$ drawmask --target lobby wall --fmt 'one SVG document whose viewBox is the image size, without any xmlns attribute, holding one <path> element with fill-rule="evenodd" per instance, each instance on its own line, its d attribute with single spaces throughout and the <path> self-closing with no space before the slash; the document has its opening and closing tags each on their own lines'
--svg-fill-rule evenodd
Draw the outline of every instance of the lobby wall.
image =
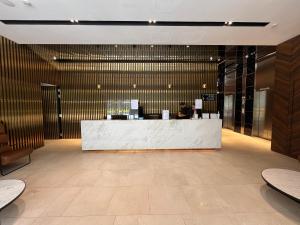
<svg viewBox="0 0 300 225">
<path fill-rule="evenodd" d="M 164 109 L 169 109 L 171 113 L 177 113 L 179 109 L 179 103 L 183 101 L 190 105 L 194 102 L 194 98 L 201 98 L 201 94 L 217 94 L 218 65 L 218 46 L 192 46 L 188 48 L 184 46 L 144 46 L 122 45 L 118 46 L 108 45 L 41 45 L 32 47 L 35 51 L 51 63 L 61 73 L 61 80 L 60 84 L 61 94 L 62 126 L 63 138 L 80 138 L 80 120 L 94 120 L 105 119 L 108 101 L 138 99 L 143 107 L 146 114 L 158 114 Z M 217 112 L 217 101 L 204 101 L 204 111 L 211 112 Z"/>
<path fill-rule="evenodd" d="M 273 110 L 274 113 L 272 119 L 272 144 L 271 146 L 272 150 L 293 157 L 299 157 L 300 153 L 300 34 L 297 36 L 277 46 L 276 62 L 275 60 L 276 68 L 274 87 Z"/>
<path fill-rule="evenodd" d="M 43 145 L 44 141 L 43 124 L 42 103 L 41 82 L 49 82 L 53 83 L 57 81 L 56 71 L 53 66 L 38 56 L 29 48 L 25 45 L 18 44 L 0 36 L 0 59 L 1 63 L 0 68 L 0 121 L 4 122 L 7 128 L 10 139 L 10 143 L 15 150 L 24 147 L 30 147 L 37 148 Z"/>
</svg>

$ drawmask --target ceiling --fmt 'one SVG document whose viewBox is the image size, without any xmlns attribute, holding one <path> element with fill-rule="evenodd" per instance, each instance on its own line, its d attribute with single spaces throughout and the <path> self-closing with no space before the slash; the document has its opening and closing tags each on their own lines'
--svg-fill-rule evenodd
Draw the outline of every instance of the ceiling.
<svg viewBox="0 0 300 225">
<path fill-rule="evenodd" d="M 186 45 L 276 45 L 295 36 L 300 34 L 300 0 L 211 0 L 207 1 L 201 0 L 107 0 L 27 0 L 0 0 L 0 20 L 68 20 L 72 19 L 90 21 L 146 21 L 150 20 L 163 21 L 200 21 L 204 22 L 209 21 L 270 22 L 270 24 L 264 27 L 205 26 L 129 26 L 107 25 L 103 26 L 95 25 L 6 25 L 0 21 L 0 35 L 22 44 L 155 44 Z"/>
</svg>

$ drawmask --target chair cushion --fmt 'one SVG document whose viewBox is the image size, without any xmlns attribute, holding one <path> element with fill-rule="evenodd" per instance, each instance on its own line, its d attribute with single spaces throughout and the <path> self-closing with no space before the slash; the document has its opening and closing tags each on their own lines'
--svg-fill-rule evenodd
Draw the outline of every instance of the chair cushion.
<svg viewBox="0 0 300 225">
<path fill-rule="evenodd" d="M 25 149 L 11 150 L 5 151 L 1 153 L 0 154 L 0 164 L 4 166 L 12 163 L 18 159 L 28 155 L 32 153 L 33 149 L 27 148 Z"/>
</svg>

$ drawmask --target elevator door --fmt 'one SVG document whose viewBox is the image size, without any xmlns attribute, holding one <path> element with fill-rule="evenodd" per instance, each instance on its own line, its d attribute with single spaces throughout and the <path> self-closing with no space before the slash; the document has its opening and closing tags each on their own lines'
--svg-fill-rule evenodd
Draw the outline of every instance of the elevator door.
<svg viewBox="0 0 300 225">
<path fill-rule="evenodd" d="M 233 95 L 225 95 L 224 98 L 224 112 L 223 127 L 226 128 L 233 130 L 234 130 L 234 122 L 233 124 L 234 118 L 234 107 L 233 109 L 234 104 L 234 102 L 233 104 L 234 99 Z"/>
<path fill-rule="evenodd" d="M 255 92 L 254 100 L 253 119 L 253 124 L 252 135 L 271 140 L 272 121 L 271 116 L 272 111 L 271 108 L 271 92 L 268 88 L 267 90 L 260 90 Z"/>
</svg>

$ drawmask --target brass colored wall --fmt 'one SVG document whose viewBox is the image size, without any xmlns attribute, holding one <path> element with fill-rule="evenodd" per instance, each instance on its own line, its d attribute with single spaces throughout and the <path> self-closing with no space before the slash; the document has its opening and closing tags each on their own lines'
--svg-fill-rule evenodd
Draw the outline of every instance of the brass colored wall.
<svg viewBox="0 0 300 225">
<path fill-rule="evenodd" d="M 40 82 L 57 84 L 61 89 L 62 128 L 63 138 L 80 138 L 80 121 L 86 119 L 103 119 L 106 115 L 106 108 L 108 100 L 124 100 L 138 98 L 144 107 L 145 113 L 161 113 L 161 109 L 168 109 L 173 113 L 177 113 L 180 101 L 192 104 L 195 98 L 200 98 L 202 93 L 211 93 L 216 94 L 217 88 L 218 62 L 217 63 L 218 51 L 217 46 L 192 46 L 188 48 L 184 46 L 138 46 L 80 45 L 35 45 L 25 46 L 14 43 L 1 37 L 1 60 L 5 62 L 1 68 L 1 119 L 7 123 L 12 138 L 11 142 L 16 143 L 19 147 L 29 145 L 36 147 L 43 144 L 42 96 Z M 204 110 L 210 112 L 215 112 L 217 108 L 217 102 L 204 102 Z M 201 87 L 205 82 L 206 88 Z M 137 88 L 132 88 L 135 83 Z M 212 55 L 213 61 L 209 60 Z M 100 84 L 100 89 L 96 87 Z M 169 83 L 172 87 L 168 88 Z"/>
<path fill-rule="evenodd" d="M 200 98 L 202 93 L 211 93 L 216 94 L 217 90 L 217 84 L 218 68 L 217 57 L 218 51 L 217 47 L 198 47 L 196 46 L 188 48 L 184 46 L 155 46 L 152 48 L 149 46 L 117 46 L 100 46 L 60 46 L 58 59 L 64 59 L 59 62 L 51 61 L 61 72 L 61 81 L 60 85 L 61 89 L 62 127 L 64 138 L 80 138 L 80 121 L 89 119 L 93 120 L 104 119 L 106 115 L 107 102 L 110 100 L 118 100 L 139 99 L 141 104 L 144 108 L 145 113 L 149 114 L 154 113 L 160 113 L 164 109 L 169 109 L 171 113 L 177 113 L 179 109 L 179 103 L 183 101 L 190 105 L 194 102 L 195 98 Z M 217 108 L 217 101 L 204 103 L 204 111 L 211 112 L 216 112 Z M 201 86 L 204 82 L 208 85 L 205 89 Z M 210 56 L 214 57 L 215 61 L 210 62 Z M 136 89 L 132 86 L 136 83 Z M 100 90 L 96 87 L 100 84 Z M 168 84 L 172 85 L 169 90 Z M 56 48 L 47 46 L 48 48 Z"/>
<path fill-rule="evenodd" d="M 48 81 L 55 82 L 55 77 L 56 73 L 54 68 L 50 64 L 39 57 L 30 49 L 26 46 L 17 44 L 5 38 L 0 36 L 0 59 L 1 63 L 0 68 L 0 120 L 4 121 L 7 127 L 10 138 L 10 144 L 16 149 L 23 147 L 30 146 L 36 148 L 43 145 L 43 125 L 42 108 L 41 87 L 40 83 L 43 81 Z"/>
</svg>

